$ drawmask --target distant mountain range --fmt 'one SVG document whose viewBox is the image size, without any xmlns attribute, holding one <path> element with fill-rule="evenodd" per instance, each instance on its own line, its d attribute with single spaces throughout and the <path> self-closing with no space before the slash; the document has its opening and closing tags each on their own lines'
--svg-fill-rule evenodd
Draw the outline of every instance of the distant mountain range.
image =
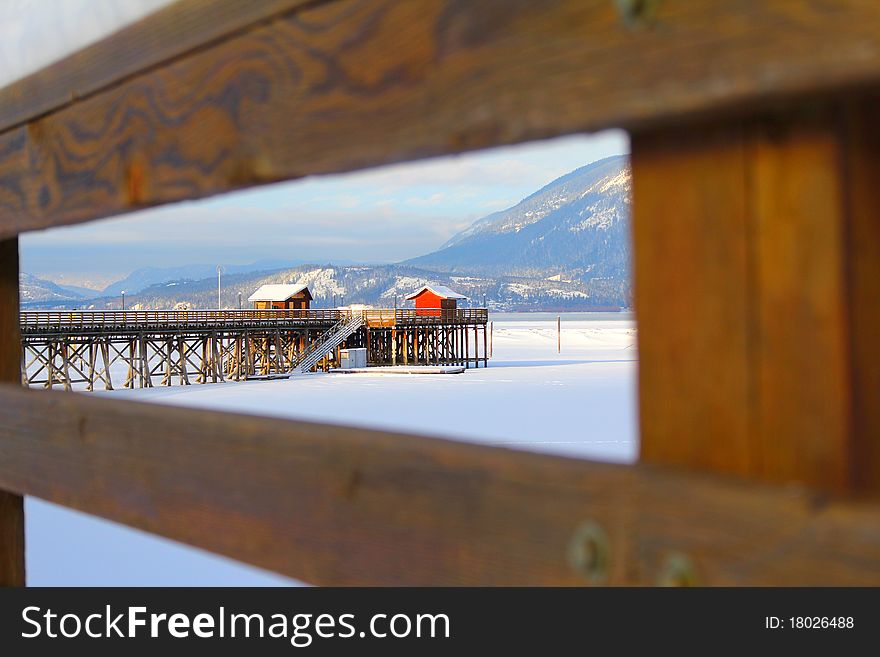
<svg viewBox="0 0 880 657">
<path fill-rule="evenodd" d="M 60 302 L 76 303 L 81 301 L 120 296 L 123 291 L 128 295 L 134 295 L 152 286 L 178 281 L 192 281 L 210 278 L 216 280 L 216 264 L 192 264 L 175 267 L 146 267 L 135 270 L 123 279 L 114 282 L 100 290 L 80 286 L 63 284 L 29 274 L 21 274 L 20 282 L 22 303 L 27 305 L 36 303 L 42 305 Z M 222 276 L 258 272 L 273 272 L 301 264 L 306 261 L 282 260 L 261 260 L 253 263 L 241 265 L 222 265 Z"/>
<path fill-rule="evenodd" d="M 137 293 L 153 285 L 182 280 L 197 280 L 216 276 L 217 264 L 192 264 L 176 267 L 148 267 L 137 269 L 125 278 L 106 287 L 103 291 L 103 295 L 110 296 L 119 296 L 123 290 L 129 293 Z M 306 263 L 302 260 L 262 260 L 244 265 L 221 265 L 223 273 L 232 275 L 251 272 L 264 272 L 275 271 Z"/>
<path fill-rule="evenodd" d="M 424 284 L 437 283 L 456 289 L 468 297 L 463 306 L 487 306 L 500 310 L 542 310 L 615 309 L 621 305 L 613 288 L 571 280 L 548 280 L 501 276 L 497 277 L 466 276 L 420 269 L 405 265 L 337 266 L 308 265 L 272 272 L 251 272 L 222 276 L 221 301 L 223 308 L 248 307 L 247 298 L 259 286 L 266 283 L 307 282 L 314 297 L 313 308 L 324 308 L 342 304 L 359 303 L 389 307 L 405 305 L 404 297 Z M 157 309 L 181 307 L 198 308 L 217 308 L 217 281 L 215 276 L 198 280 L 179 280 L 153 285 L 136 294 L 126 293 L 126 307 L 130 309 Z M 22 305 L 27 308 L 52 308 L 65 307 L 96 310 L 119 309 L 122 305 L 120 296 L 103 296 L 95 299 L 67 298 L 45 295 L 39 300 L 33 294 L 22 296 Z"/>
<path fill-rule="evenodd" d="M 394 265 L 321 265 L 271 261 L 223 267 L 221 304 L 235 309 L 262 283 L 301 281 L 309 283 L 317 308 L 343 302 L 391 306 L 419 286 L 430 282 L 446 285 L 467 295 L 473 304 L 513 310 L 554 310 L 623 307 L 630 306 L 630 207 L 631 179 L 627 156 L 611 156 L 560 177 L 507 210 L 487 215 L 447 241 L 437 251 Z M 88 294 L 30 276 L 22 285 L 23 306 L 73 305 L 79 307 L 108 308 L 120 306 L 118 297 L 123 289 L 130 307 L 167 308 L 183 303 L 191 307 L 216 307 L 216 265 L 190 265 L 174 268 L 142 268 L 106 288 L 97 298 L 88 299 Z"/>
<path fill-rule="evenodd" d="M 87 295 L 75 288 L 59 285 L 51 281 L 39 278 L 28 273 L 20 273 L 19 278 L 20 299 L 24 306 L 34 302 L 60 303 L 69 302 L 80 302 L 86 299 Z"/>
<path fill-rule="evenodd" d="M 556 275 L 587 282 L 597 278 L 608 278 L 628 282 L 630 253 L 629 242 L 631 177 L 626 156 L 615 156 L 587 165 L 557 179 L 509 209 L 488 215 L 453 237 L 437 251 L 409 260 L 405 264 L 438 271 L 511 276 L 546 277 Z"/>
</svg>

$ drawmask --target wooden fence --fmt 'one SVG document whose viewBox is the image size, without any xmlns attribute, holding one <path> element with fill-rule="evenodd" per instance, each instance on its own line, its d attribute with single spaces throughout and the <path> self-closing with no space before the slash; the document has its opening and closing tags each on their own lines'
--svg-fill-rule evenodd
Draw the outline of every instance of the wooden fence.
<svg viewBox="0 0 880 657">
<path fill-rule="evenodd" d="M 650 584 L 658 581 L 714 584 L 880 584 L 880 304 L 880 94 L 880 5 L 873 0 L 782 0 L 623 2 L 608 0 L 353 0 L 238 2 L 234 0 L 183 0 L 0 92 L 0 380 L 0 474 L 0 560 L 0 584 L 24 584 L 22 495 L 37 496 L 319 584 Z M 154 407 L 69 393 L 20 389 L 17 234 L 254 185 L 607 127 L 624 127 L 632 136 L 635 285 L 639 327 L 641 460 L 635 467 L 592 463 L 391 433 L 192 410 Z"/>
</svg>

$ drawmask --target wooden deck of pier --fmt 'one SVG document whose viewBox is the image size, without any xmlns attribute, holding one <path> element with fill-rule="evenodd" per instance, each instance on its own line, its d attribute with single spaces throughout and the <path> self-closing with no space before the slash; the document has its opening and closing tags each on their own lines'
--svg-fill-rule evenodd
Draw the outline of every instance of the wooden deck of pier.
<svg viewBox="0 0 880 657">
<path fill-rule="evenodd" d="M 23 495 L 36 496 L 317 584 L 541 584 L 880 585 L 880 194 L 880 4 L 873 0 L 802 1 L 434 0 L 182 0 L 0 91 L 0 381 L 0 584 L 25 584 Z M 610 127 L 625 128 L 632 137 L 635 302 L 639 331 L 640 463 L 630 466 L 579 461 L 383 431 L 149 405 L 81 394 L 22 389 L 17 235 L 257 185 Z"/>
</svg>

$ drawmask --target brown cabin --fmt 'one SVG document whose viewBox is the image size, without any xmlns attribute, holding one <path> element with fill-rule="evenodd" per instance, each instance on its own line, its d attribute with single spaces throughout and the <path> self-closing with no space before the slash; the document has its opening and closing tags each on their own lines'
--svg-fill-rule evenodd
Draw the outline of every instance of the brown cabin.
<svg viewBox="0 0 880 657">
<path fill-rule="evenodd" d="M 253 309 L 309 309 L 312 296 L 306 284 L 268 284 L 262 286 L 247 299 L 253 303 Z"/>
<path fill-rule="evenodd" d="M 406 300 L 414 300 L 418 315 L 439 315 L 445 311 L 454 311 L 457 307 L 457 301 L 466 297 L 453 291 L 445 286 L 435 285 L 426 285 L 407 297 Z"/>
</svg>

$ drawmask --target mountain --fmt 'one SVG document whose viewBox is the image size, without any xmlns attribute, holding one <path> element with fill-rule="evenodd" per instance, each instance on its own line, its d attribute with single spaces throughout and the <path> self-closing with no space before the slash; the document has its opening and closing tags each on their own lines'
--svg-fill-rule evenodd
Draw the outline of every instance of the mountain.
<svg viewBox="0 0 880 657">
<path fill-rule="evenodd" d="M 61 289 L 87 299 L 96 298 L 102 295 L 102 292 L 86 287 L 76 285 L 58 284 L 56 283 Z"/>
<path fill-rule="evenodd" d="M 402 264 L 440 272 L 539 278 L 557 277 L 561 280 L 607 281 L 628 295 L 630 264 L 630 208 L 631 178 L 627 155 L 606 158 L 575 170 L 555 180 L 509 209 L 486 216 L 453 237 L 435 252 L 409 260 Z"/>
<path fill-rule="evenodd" d="M 307 265 L 274 272 L 252 272 L 223 276 L 221 283 L 221 306 L 231 308 L 248 307 L 247 298 L 261 285 L 271 283 L 306 282 L 314 297 L 312 308 L 324 308 L 345 304 L 365 304 L 380 307 L 406 307 L 405 297 L 425 284 L 439 284 L 453 288 L 468 297 L 461 307 L 482 307 L 486 305 L 496 310 L 581 310 L 614 309 L 620 306 L 618 290 L 609 288 L 605 289 L 579 281 L 500 277 L 468 276 L 435 272 L 402 265 L 337 266 L 332 265 Z M 200 280 L 180 280 L 154 285 L 136 294 L 126 294 L 126 307 L 133 310 L 167 309 L 185 306 L 192 309 L 217 308 L 216 276 Z M 22 303 L 27 308 L 69 307 L 96 310 L 120 309 L 120 297 L 106 297 L 70 303 Z"/>
<path fill-rule="evenodd" d="M 183 280 L 197 280 L 209 278 L 213 276 L 216 281 L 216 272 L 217 264 L 191 264 L 175 267 L 146 267 L 135 270 L 125 278 L 108 285 L 103 291 L 104 296 L 119 296 L 123 290 L 128 294 L 134 294 L 154 285 Z M 275 271 L 302 263 L 288 260 L 261 260 L 253 263 L 242 265 L 221 265 L 224 276 L 257 271 Z"/>
<path fill-rule="evenodd" d="M 627 156 L 615 156 L 587 165 L 559 178 L 507 210 L 489 215 L 458 234 L 432 253 L 394 265 L 293 265 L 276 261 L 263 261 L 249 265 L 225 266 L 221 281 L 221 305 L 226 308 L 248 307 L 247 297 L 263 283 L 307 282 L 317 309 L 350 302 L 386 307 L 404 305 L 404 296 L 425 284 L 443 284 L 469 297 L 465 305 L 485 305 L 497 310 L 582 310 L 630 306 L 630 203 L 631 181 Z M 183 304 L 193 309 L 218 307 L 216 265 L 203 264 L 172 268 L 142 268 L 105 289 L 102 298 L 52 296 L 48 288 L 22 300 L 24 306 L 45 307 L 53 305 L 100 309 L 119 308 L 121 291 L 126 290 L 126 306 L 135 309 L 164 309 Z M 56 296 L 73 293 L 55 290 Z"/>
<path fill-rule="evenodd" d="M 36 302 L 51 302 L 58 303 L 73 302 L 81 302 L 86 296 L 68 288 L 26 273 L 20 273 L 19 280 L 20 297 L 23 305 Z"/>
</svg>

